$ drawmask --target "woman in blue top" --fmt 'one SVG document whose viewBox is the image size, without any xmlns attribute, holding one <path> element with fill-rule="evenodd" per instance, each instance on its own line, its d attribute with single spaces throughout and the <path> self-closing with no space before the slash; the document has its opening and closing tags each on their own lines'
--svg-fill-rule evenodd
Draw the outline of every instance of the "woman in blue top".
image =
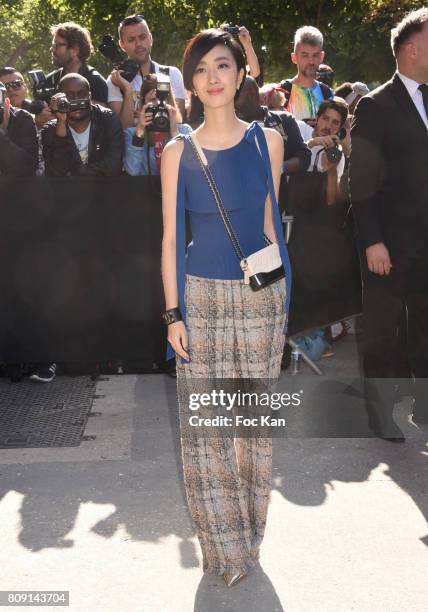
<svg viewBox="0 0 428 612">
<path fill-rule="evenodd" d="M 277 197 L 283 157 L 283 140 L 276 131 L 240 121 L 235 115 L 234 102 L 245 79 L 245 58 L 240 46 L 228 32 L 214 29 L 201 32 L 190 41 L 184 53 L 183 72 L 185 86 L 203 105 L 205 122 L 194 132 L 205 155 L 234 230 L 246 256 L 265 247 L 264 234 L 279 246 L 286 277 L 257 292 L 244 283 L 243 273 L 207 182 L 187 137 L 175 139 L 164 148 L 161 167 L 164 225 L 162 252 L 162 270 L 166 307 L 164 315 L 168 328 L 169 355 L 177 355 L 177 382 L 184 477 L 188 503 L 202 550 L 204 571 L 222 575 L 228 587 L 237 582 L 257 560 L 264 532 L 271 485 L 271 438 L 256 436 L 257 428 L 243 437 L 233 438 L 234 411 L 223 393 L 238 391 L 276 380 L 279 376 L 289 296 L 290 272 L 277 203 Z M 213 418 L 223 413 L 230 421 L 197 421 L 201 417 Z M 186 213 L 190 222 L 192 241 L 186 246 Z"/>
<path fill-rule="evenodd" d="M 169 116 L 170 131 L 160 134 L 159 148 L 156 148 L 155 141 L 157 137 L 150 128 L 153 122 L 153 114 L 148 110 L 149 106 L 159 104 L 156 97 L 157 77 L 153 74 L 144 78 L 140 93 L 141 106 L 136 127 L 126 128 L 124 132 L 124 166 L 126 173 L 132 176 L 149 175 L 159 175 L 160 158 L 163 147 L 167 141 L 179 134 L 186 134 L 191 132 L 191 126 L 182 123 L 182 118 L 171 90 L 168 96 L 166 106 Z"/>
</svg>

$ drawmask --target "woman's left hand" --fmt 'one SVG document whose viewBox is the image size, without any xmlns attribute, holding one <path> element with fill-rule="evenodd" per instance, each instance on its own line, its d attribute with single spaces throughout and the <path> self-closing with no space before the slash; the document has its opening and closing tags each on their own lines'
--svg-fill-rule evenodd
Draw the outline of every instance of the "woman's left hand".
<svg viewBox="0 0 428 612">
<path fill-rule="evenodd" d="M 170 125 L 170 137 L 174 137 L 178 135 L 177 120 L 177 109 L 173 106 L 169 104 L 166 103 L 165 105 L 167 109 L 169 115 Z"/>
</svg>

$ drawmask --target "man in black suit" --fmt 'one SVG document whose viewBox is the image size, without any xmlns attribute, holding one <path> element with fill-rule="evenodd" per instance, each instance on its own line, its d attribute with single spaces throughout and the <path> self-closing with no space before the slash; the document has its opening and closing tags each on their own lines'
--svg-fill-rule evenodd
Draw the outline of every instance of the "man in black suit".
<svg viewBox="0 0 428 612">
<path fill-rule="evenodd" d="M 391 31 L 391 43 L 398 69 L 391 80 L 361 99 L 356 109 L 351 127 L 352 147 L 350 174 L 351 199 L 358 232 L 363 278 L 363 311 L 364 319 L 363 360 L 369 423 L 374 432 L 383 439 L 404 441 L 402 433 L 393 420 L 394 388 L 393 379 L 401 374 L 396 365 L 403 362 L 401 335 L 406 337 L 405 344 L 410 373 L 415 377 L 413 420 L 418 423 L 427 422 L 427 385 L 428 369 L 428 6 L 408 15 Z"/>
</svg>

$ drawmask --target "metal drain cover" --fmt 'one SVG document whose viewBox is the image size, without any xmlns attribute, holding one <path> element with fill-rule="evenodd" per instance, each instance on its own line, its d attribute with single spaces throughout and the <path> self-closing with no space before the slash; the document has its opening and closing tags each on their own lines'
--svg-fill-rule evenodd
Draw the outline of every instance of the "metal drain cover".
<svg viewBox="0 0 428 612">
<path fill-rule="evenodd" d="M 58 377 L 48 384 L 35 383 L 29 380 L 24 380 L 19 383 L 12 383 L 5 379 L 0 381 L 0 448 L 23 448 L 79 446 L 82 440 L 95 393 L 96 383 L 88 377 Z"/>
</svg>

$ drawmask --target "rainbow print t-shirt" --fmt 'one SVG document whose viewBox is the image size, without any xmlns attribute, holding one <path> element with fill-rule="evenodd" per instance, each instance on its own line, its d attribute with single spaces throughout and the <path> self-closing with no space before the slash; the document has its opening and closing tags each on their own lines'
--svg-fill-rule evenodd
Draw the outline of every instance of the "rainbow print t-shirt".
<svg viewBox="0 0 428 612">
<path fill-rule="evenodd" d="M 296 120 L 302 120 L 310 118 L 315 118 L 319 107 L 324 98 L 322 90 L 318 81 L 315 84 L 312 88 L 305 88 L 293 83 L 289 100 L 287 105 L 286 110 L 293 114 Z"/>
</svg>

